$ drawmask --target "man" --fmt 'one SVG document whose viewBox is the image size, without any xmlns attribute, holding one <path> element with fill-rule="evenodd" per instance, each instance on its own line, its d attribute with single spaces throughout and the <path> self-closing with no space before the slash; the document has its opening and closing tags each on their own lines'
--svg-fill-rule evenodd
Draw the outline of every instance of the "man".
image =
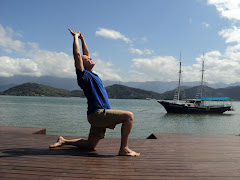
<svg viewBox="0 0 240 180">
<path fill-rule="evenodd" d="M 88 49 L 84 39 L 80 32 L 77 33 L 69 29 L 70 32 L 74 38 L 73 43 L 73 56 L 74 56 L 78 85 L 83 89 L 84 93 L 87 98 L 88 102 L 88 109 L 87 114 L 88 120 L 91 125 L 89 136 L 87 140 L 83 139 L 77 139 L 67 140 L 60 136 L 58 140 L 55 144 L 48 146 L 51 148 L 59 147 L 63 145 L 73 145 L 82 148 L 94 149 L 100 140 L 105 137 L 106 128 L 114 129 L 116 125 L 122 123 L 121 132 L 121 143 L 119 153 L 119 155 L 126 156 L 139 156 L 140 154 L 128 148 L 128 141 L 129 135 L 131 131 L 134 119 L 132 112 L 117 110 L 111 110 L 108 99 L 107 93 L 103 85 L 101 80 L 98 75 L 92 72 L 92 70 L 95 64 L 90 57 Z M 79 40 L 80 39 L 82 43 L 83 56 L 80 52 Z"/>
</svg>

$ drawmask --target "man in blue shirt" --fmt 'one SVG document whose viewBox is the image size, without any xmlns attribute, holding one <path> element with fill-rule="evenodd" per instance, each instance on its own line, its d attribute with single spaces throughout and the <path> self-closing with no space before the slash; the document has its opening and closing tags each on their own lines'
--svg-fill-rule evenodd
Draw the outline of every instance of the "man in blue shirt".
<svg viewBox="0 0 240 180">
<path fill-rule="evenodd" d="M 88 49 L 84 39 L 80 32 L 77 33 L 69 29 L 70 32 L 74 38 L 73 45 L 73 55 L 74 57 L 78 84 L 83 91 L 88 101 L 88 110 L 87 112 L 88 120 L 91 125 L 89 136 L 87 140 L 83 139 L 74 139 L 70 140 L 64 139 L 61 135 L 55 144 L 48 146 L 51 148 L 59 147 L 63 145 L 73 145 L 82 148 L 94 149 L 100 140 L 105 137 L 106 128 L 114 129 L 117 124 L 122 124 L 121 131 L 121 144 L 119 152 L 119 155 L 128 156 L 139 156 L 140 154 L 132 150 L 128 147 L 128 143 L 129 135 L 131 131 L 133 124 L 134 118 L 132 113 L 128 111 L 116 110 L 111 110 L 109 102 L 107 93 L 103 85 L 101 80 L 98 75 L 92 72 L 92 70 L 95 64 L 90 57 Z M 83 56 L 80 52 L 79 40 L 80 39 L 82 43 Z"/>
</svg>

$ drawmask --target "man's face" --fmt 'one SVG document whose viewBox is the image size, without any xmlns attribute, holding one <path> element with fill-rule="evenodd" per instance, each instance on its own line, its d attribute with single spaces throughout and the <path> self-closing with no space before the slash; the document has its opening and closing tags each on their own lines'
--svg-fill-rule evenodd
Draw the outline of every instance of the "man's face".
<svg viewBox="0 0 240 180">
<path fill-rule="evenodd" d="M 84 55 L 82 55 L 82 58 L 84 67 L 87 71 L 91 71 L 95 64 L 92 60 L 93 59 L 88 56 Z"/>
</svg>

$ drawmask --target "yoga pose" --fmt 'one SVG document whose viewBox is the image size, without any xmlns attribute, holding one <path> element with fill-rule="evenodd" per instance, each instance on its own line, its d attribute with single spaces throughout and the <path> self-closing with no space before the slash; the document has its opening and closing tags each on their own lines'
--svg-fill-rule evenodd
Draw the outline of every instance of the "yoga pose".
<svg viewBox="0 0 240 180">
<path fill-rule="evenodd" d="M 134 117 L 132 113 L 128 111 L 116 110 L 111 110 L 110 106 L 107 93 L 103 85 L 101 80 L 98 75 L 92 72 L 92 70 L 95 64 L 90 56 L 87 46 L 83 37 L 80 32 L 75 32 L 70 29 L 69 30 L 74 39 L 73 42 L 73 55 L 74 57 L 78 84 L 83 91 L 88 101 L 88 107 L 87 116 L 88 120 L 91 125 L 90 131 L 88 139 L 76 139 L 68 140 L 60 136 L 55 144 L 48 146 L 51 148 L 59 147 L 63 145 L 72 145 L 76 146 L 80 148 L 86 148 L 92 150 L 95 148 L 99 141 L 105 137 L 106 128 L 114 129 L 117 124 L 122 124 L 121 131 L 121 143 L 119 153 L 119 155 L 128 156 L 139 156 L 140 154 L 132 150 L 128 147 L 128 143 L 129 135 L 131 131 L 133 125 Z M 83 55 L 81 55 L 80 51 L 79 40 L 77 39 L 81 39 Z"/>
</svg>

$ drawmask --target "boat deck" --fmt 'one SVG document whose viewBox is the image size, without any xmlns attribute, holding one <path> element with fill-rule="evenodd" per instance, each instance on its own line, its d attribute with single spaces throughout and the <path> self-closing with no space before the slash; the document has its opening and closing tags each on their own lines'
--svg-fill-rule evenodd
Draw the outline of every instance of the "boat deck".
<svg viewBox="0 0 240 180">
<path fill-rule="evenodd" d="M 81 150 L 75 147 L 67 146 L 54 149 L 48 149 L 48 145 L 56 141 L 57 136 L 45 135 L 45 129 L 33 128 L 7 127 L 0 127 L 0 135 L 1 139 L 0 150 L 0 179 L 97 179 L 190 179 L 240 179 L 240 136 L 234 135 L 206 134 L 153 134 L 147 139 L 130 139 L 130 147 L 136 151 L 141 153 L 141 157 L 125 157 L 117 155 L 120 142 L 120 139 L 110 138 L 102 139 L 96 149 L 96 151 L 89 151 Z M 39 134 L 32 134 L 37 132 Z"/>
</svg>

